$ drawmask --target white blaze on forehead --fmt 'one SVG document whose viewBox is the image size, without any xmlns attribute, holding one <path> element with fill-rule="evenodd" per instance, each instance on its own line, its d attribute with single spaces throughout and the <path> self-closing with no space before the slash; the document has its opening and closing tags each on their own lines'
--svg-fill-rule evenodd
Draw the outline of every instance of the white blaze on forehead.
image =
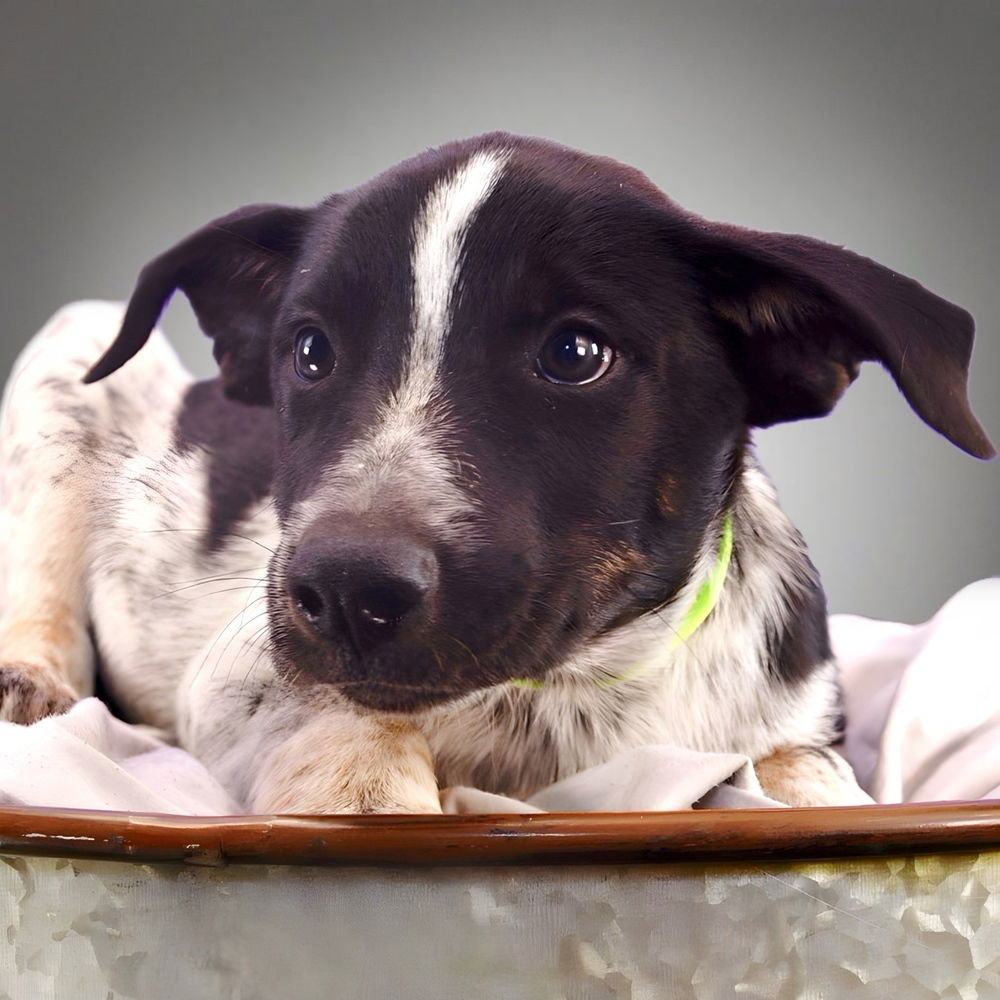
<svg viewBox="0 0 1000 1000">
<path fill-rule="evenodd" d="M 295 511 L 294 522 L 304 525 L 323 510 L 337 509 L 363 515 L 405 501 L 411 511 L 418 511 L 422 527 L 439 537 L 468 537 L 473 503 L 456 479 L 456 464 L 447 449 L 448 425 L 444 408 L 432 406 L 438 393 L 441 362 L 456 297 L 466 237 L 477 212 L 494 189 L 510 153 L 501 150 L 484 150 L 475 154 L 435 184 L 424 201 L 415 220 L 410 263 L 412 271 L 411 334 L 409 349 L 398 388 L 379 406 L 369 432 L 351 445 L 314 494 Z"/>
<path fill-rule="evenodd" d="M 508 154 L 498 150 L 484 150 L 475 154 L 451 174 L 440 181 L 428 196 L 414 224 L 412 258 L 413 291 L 411 344 L 408 362 L 397 397 L 399 404 L 407 408 L 424 406 L 429 402 L 434 392 L 461 267 L 465 237 L 477 211 L 489 196 L 501 175 Z"/>
</svg>

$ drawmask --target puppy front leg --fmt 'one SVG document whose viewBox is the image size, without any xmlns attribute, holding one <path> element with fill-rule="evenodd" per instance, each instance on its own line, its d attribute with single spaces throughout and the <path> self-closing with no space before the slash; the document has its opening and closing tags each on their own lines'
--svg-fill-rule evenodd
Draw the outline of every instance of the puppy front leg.
<svg viewBox="0 0 1000 1000">
<path fill-rule="evenodd" d="M 430 751 L 425 738 L 412 723 L 382 716 L 360 716 L 345 708 L 325 712 L 313 718 L 270 752 L 250 789 L 249 808 L 253 813 L 441 813 L 441 809 Z"/>
<path fill-rule="evenodd" d="M 251 717 L 238 715 L 237 698 L 223 697 L 201 707 L 182 732 L 184 747 L 201 759 L 218 780 L 253 813 L 441 813 L 432 757 L 425 738 L 410 721 L 378 715 L 360 714 L 332 696 L 287 688 L 277 677 L 268 685 L 266 698 Z"/>
<path fill-rule="evenodd" d="M 103 470 L 93 468 L 98 458 L 101 393 L 88 393 L 80 383 L 93 337 L 88 319 L 78 320 L 69 309 L 62 311 L 45 327 L 22 353 L 7 387 L 0 426 L 0 612 L 0 719 L 24 723 L 65 710 L 92 687 L 93 652 L 87 631 L 86 592 L 86 552 L 93 506 L 93 489 Z M 109 335 L 114 331 L 114 319 L 104 317 Z"/>
<path fill-rule="evenodd" d="M 333 688 L 319 684 L 296 684 L 278 676 L 273 667 L 266 634 L 255 615 L 249 613 L 231 624 L 204 654 L 194 659 L 178 691 L 177 718 L 180 744 L 200 760 L 234 797 L 254 813 L 437 813 L 441 810 L 431 754 L 425 738 L 411 721 L 401 717 L 364 712 L 345 702 Z"/>
<path fill-rule="evenodd" d="M 837 806 L 870 804 L 874 801 L 860 787 L 849 765 L 829 747 L 785 747 L 758 761 L 753 765 L 765 795 L 791 806 Z"/>
</svg>

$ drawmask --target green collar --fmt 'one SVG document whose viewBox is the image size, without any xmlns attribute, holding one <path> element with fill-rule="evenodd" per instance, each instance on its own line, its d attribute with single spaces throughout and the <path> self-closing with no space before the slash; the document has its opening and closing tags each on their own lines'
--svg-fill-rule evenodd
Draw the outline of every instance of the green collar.
<svg viewBox="0 0 1000 1000">
<path fill-rule="evenodd" d="M 669 643 L 669 648 L 674 648 L 689 639 L 705 620 L 716 605 L 726 578 L 731 557 L 733 541 L 732 522 L 731 513 L 727 511 L 723 519 L 716 561 L 708 578 L 699 588 L 692 603 L 683 617 Z"/>
<path fill-rule="evenodd" d="M 716 605 L 726 578 L 731 557 L 733 544 L 733 536 L 731 512 L 727 511 L 723 518 L 716 560 L 709 576 L 700 586 L 693 600 L 669 640 L 667 648 L 673 649 L 687 641 L 707 618 Z M 611 686 L 633 678 L 643 671 L 639 666 L 621 675 L 604 678 L 594 682 L 599 686 Z M 524 689 L 538 690 L 544 687 L 544 681 L 528 678 L 516 678 L 509 681 L 512 685 Z"/>
</svg>

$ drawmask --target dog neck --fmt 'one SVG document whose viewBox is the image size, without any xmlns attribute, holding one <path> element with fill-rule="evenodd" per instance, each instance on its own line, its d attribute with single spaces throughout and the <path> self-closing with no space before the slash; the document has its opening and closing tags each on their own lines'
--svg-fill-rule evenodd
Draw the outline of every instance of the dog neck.
<svg viewBox="0 0 1000 1000">
<path fill-rule="evenodd" d="M 715 561 L 708 575 L 702 580 L 685 612 L 667 641 L 667 649 L 673 649 L 683 643 L 688 642 L 697 630 L 711 614 L 717 603 L 725 583 L 732 552 L 733 540 L 732 515 L 727 509 L 720 518 L 721 525 L 717 527 L 718 540 Z M 610 686 L 641 676 L 645 671 L 645 664 L 640 664 L 616 676 L 598 679 L 594 682 L 600 686 Z M 544 681 L 531 678 L 513 678 L 509 683 L 515 687 L 538 690 L 544 687 Z"/>
<path fill-rule="evenodd" d="M 621 682 L 656 683 L 657 676 L 674 670 L 677 662 L 693 658 L 712 663 L 735 657 L 756 671 L 789 681 L 809 673 L 817 661 L 829 658 L 825 603 L 817 571 L 810 561 L 802 537 L 779 506 L 774 488 L 751 454 L 746 453 L 731 496 L 729 509 L 708 527 L 686 583 L 666 606 L 648 613 L 595 642 L 583 655 L 553 673 L 578 679 L 584 674 L 605 687 Z"/>
<path fill-rule="evenodd" d="M 527 797 L 532 791 L 634 746 L 654 743 L 679 745 L 702 751 L 739 752 L 758 760 L 784 745 L 823 745 L 835 738 L 837 723 L 830 689 L 836 682 L 828 641 L 825 604 L 817 573 L 807 557 L 803 540 L 779 506 L 772 485 L 749 454 L 737 475 L 729 502 L 732 531 L 732 554 L 717 600 L 701 624 L 683 642 L 675 640 L 698 593 L 718 565 L 722 514 L 707 530 L 687 582 L 669 603 L 595 639 L 546 676 L 540 688 L 502 684 L 430 711 L 422 720 L 445 784 L 468 784 Z"/>
</svg>

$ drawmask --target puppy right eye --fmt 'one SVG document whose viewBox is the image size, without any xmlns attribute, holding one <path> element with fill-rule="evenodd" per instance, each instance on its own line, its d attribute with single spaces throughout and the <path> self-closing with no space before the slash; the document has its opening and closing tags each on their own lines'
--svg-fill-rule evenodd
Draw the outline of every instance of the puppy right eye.
<svg viewBox="0 0 1000 1000">
<path fill-rule="evenodd" d="M 336 360 L 334 352 L 328 338 L 322 330 L 313 326 L 306 326 L 299 330 L 296 336 L 294 355 L 295 372 L 302 378 L 309 381 L 317 381 L 326 377 L 334 370 Z"/>
</svg>

